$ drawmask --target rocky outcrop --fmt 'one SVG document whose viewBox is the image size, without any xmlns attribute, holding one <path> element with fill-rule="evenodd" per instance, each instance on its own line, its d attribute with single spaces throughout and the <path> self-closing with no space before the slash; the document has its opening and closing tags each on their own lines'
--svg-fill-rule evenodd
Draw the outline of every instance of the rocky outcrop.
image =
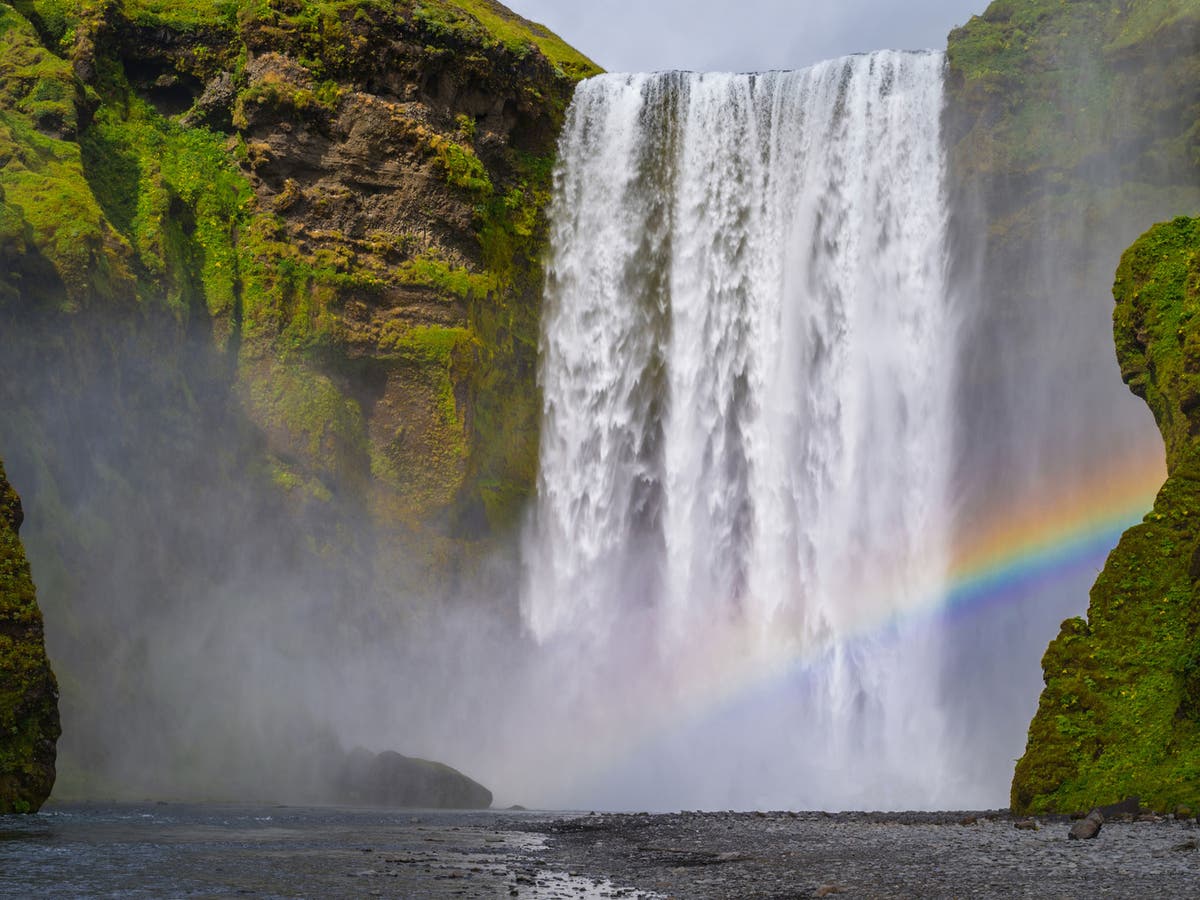
<svg viewBox="0 0 1200 900">
<path fill-rule="evenodd" d="M 57 684 L 45 652 L 42 618 L 28 564 L 17 533 L 24 519 L 21 504 L 0 466 L 0 814 L 36 812 L 49 795 L 55 780 L 56 743 L 60 734 Z"/>
<path fill-rule="evenodd" d="M 363 805 L 400 808 L 455 809 L 490 809 L 493 797 L 489 790 L 456 770 L 443 764 L 405 756 L 390 750 L 375 754 L 360 748 L 347 754 L 337 783 L 340 801 Z"/>
<path fill-rule="evenodd" d="M 1145 807 L 1165 813 L 1200 804 L 1200 401 L 1200 260 L 1200 220 L 1183 218 L 1154 227 L 1125 253 L 1116 276 L 1114 326 L 1121 372 L 1132 391 L 1150 405 L 1167 447 L 1168 478 L 1144 522 L 1125 533 L 1092 590 L 1087 619 L 1069 619 L 1043 658 L 1045 688 L 1012 784 L 1012 807 L 1019 811 L 1077 811 L 1139 795 Z"/>
</svg>

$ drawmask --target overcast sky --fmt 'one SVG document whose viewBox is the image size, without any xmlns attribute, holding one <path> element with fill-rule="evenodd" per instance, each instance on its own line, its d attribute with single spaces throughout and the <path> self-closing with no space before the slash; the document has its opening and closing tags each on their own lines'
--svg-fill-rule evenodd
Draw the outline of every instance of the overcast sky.
<svg viewBox="0 0 1200 900">
<path fill-rule="evenodd" d="M 988 0 L 781 0 L 503 0 L 507 6 L 525 17 L 544 24 L 609 71 L 649 71 L 665 69 L 745 71 L 803 67 L 823 59 L 869 50 L 944 48 L 948 31 L 986 8 Z"/>
</svg>

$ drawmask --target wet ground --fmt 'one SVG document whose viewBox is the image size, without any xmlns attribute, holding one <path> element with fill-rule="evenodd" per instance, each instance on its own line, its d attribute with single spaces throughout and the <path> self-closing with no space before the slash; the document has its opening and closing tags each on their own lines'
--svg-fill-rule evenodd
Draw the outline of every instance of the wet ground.
<svg viewBox="0 0 1200 900">
<path fill-rule="evenodd" d="M 972 897 L 1200 897 L 1200 830 L 1192 820 L 1109 821 L 1095 841 L 1067 841 L 1070 822 L 1062 818 L 1021 824 L 1002 813 L 887 814 L 685 813 L 666 815 L 579 815 L 521 812 L 451 813 L 171 804 L 55 806 L 35 817 L 0 817 L 0 897 L 431 897 L 629 898 Z"/>
<path fill-rule="evenodd" d="M 117 897 L 122 898 L 231 897 L 284 898 L 307 897 L 357 898 L 362 897 L 496 897 L 573 898 L 624 896 L 601 878 L 582 878 L 555 871 L 545 851 L 545 830 L 557 817 L 542 814 L 417 812 L 173 804 L 52 806 L 33 817 L 0 817 L 0 897 L 31 898 Z"/>
</svg>

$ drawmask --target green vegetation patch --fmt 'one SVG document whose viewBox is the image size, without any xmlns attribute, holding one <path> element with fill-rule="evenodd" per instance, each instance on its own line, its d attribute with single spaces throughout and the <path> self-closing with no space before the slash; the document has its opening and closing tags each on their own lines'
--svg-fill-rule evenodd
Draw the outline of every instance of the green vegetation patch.
<svg viewBox="0 0 1200 900">
<path fill-rule="evenodd" d="M 469 13 L 476 19 L 498 40 L 519 55 L 524 47 L 535 46 L 569 78 L 577 80 L 599 74 L 602 70 L 593 62 L 543 26 L 524 19 L 494 0 L 448 0 L 448 4 L 459 8 Z"/>
<path fill-rule="evenodd" d="M 239 9 L 249 5 L 243 0 L 187 0 L 183 2 L 176 0 L 122 0 L 121 7 L 128 20 L 136 24 L 150 27 L 165 26 L 175 30 L 184 32 L 196 29 L 217 26 L 231 27 L 236 25 Z"/>
</svg>

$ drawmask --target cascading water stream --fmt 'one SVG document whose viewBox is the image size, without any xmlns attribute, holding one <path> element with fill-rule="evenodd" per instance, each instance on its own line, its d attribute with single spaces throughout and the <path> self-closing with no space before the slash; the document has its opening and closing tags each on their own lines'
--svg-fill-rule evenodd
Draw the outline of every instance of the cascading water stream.
<svg viewBox="0 0 1200 900">
<path fill-rule="evenodd" d="M 730 767 L 787 785 L 775 801 L 810 806 L 929 806 L 950 789 L 941 752 L 937 634 L 909 614 L 937 602 L 948 571 L 954 329 L 946 297 L 944 163 L 939 131 L 943 60 L 941 54 L 883 52 L 824 63 L 804 71 L 755 75 L 670 74 L 602 77 L 582 83 L 567 119 L 556 180 L 541 375 L 545 406 L 537 505 L 527 538 L 524 612 L 528 627 L 545 647 L 569 648 L 583 668 L 618 651 L 623 664 L 603 679 L 628 679 L 624 717 L 653 721 L 701 704 L 688 699 L 808 665 L 752 714 L 772 752 L 717 737 Z M 767 790 L 752 777 L 727 790 L 688 795 L 712 805 L 751 805 Z M 687 742 L 698 754 L 707 737 L 691 732 Z M 714 780 L 711 759 L 696 779 Z"/>
</svg>

